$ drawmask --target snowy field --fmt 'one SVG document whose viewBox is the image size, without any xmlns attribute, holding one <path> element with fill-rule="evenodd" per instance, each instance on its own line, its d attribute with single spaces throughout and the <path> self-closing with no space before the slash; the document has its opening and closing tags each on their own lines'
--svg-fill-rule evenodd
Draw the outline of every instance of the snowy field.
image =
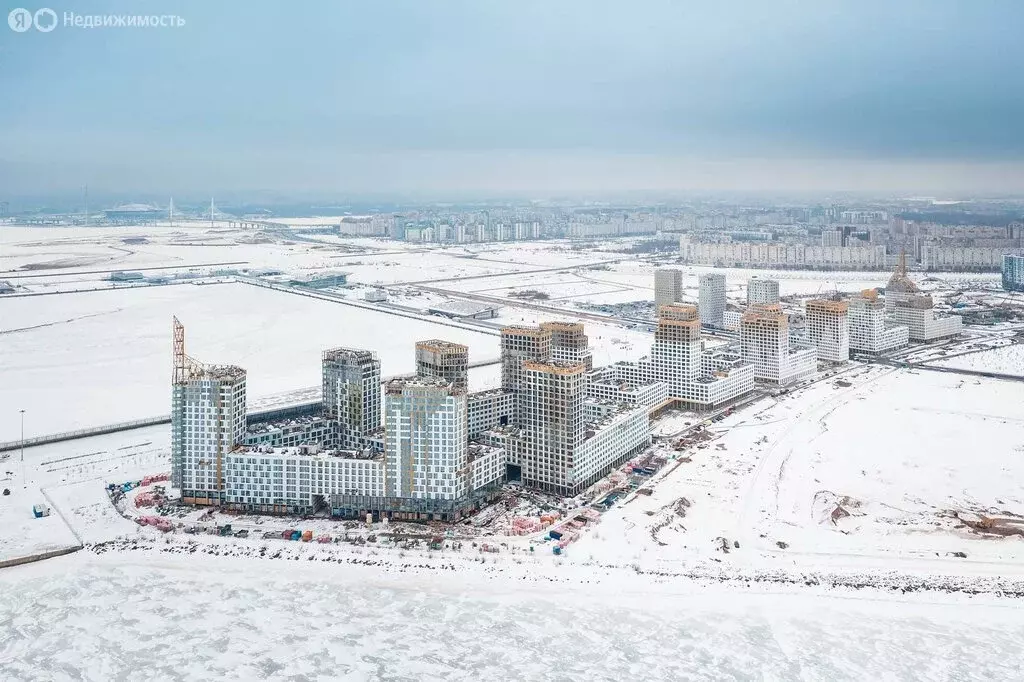
<svg viewBox="0 0 1024 682">
<path fill-rule="evenodd" d="M 953 514 L 1024 515 L 1024 383 L 862 366 L 837 377 L 851 385 L 844 388 L 831 379 L 777 400 L 767 398 L 710 427 L 709 441 L 681 449 L 649 497 L 639 496 L 606 514 L 599 530 L 581 537 L 573 552 L 605 561 L 633 561 L 655 566 L 717 561 L 749 566 L 854 566 L 893 567 L 900 564 L 954 571 L 1024 571 L 1024 537 L 984 537 L 968 532 Z M 969 561 L 956 557 L 955 552 L 965 552 Z"/>
<path fill-rule="evenodd" d="M 919 600 L 863 599 L 850 595 L 759 594 L 704 586 L 663 585 L 639 576 L 573 586 L 533 585 L 502 577 L 410 573 L 384 576 L 376 568 L 219 559 L 210 557 L 93 556 L 82 554 L 0 573 L 0 662 L 8 680 L 136 679 L 141 680 L 250 679 L 655 680 L 1004 680 L 1020 678 L 1024 622 L 1014 604 L 993 600 L 938 605 Z"/>
<path fill-rule="evenodd" d="M 236 364 L 248 369 L 247 393 L 251 401 L 280 392 L 319 385 L 321 378 L 321 350 L 337 346 L 373 349 L 379 353 L 384 377 L 414 371 L 414 342 L 439 337 L 469 345 L 471 361 L 498 358 L 498 338 L 466 330 L 240 284 L 219 285 L 158 287 L 0 300 L 0 338 L 4 355 L 3 380 L 0 384 L 0 442 L 20 437 L 19 409 L 26 409 L 26 437 L 164 414 L 169 411 L 171 356 L 171 317 L 176 314 L 187 327 L 186 346 L 190 355 L 209 364 Z"/>
<path fill-rule="evenodd" d="M 80 546 L 78 540 L 65 522 L 55 512 L 41 518 L 35 518 L 33 514 L 33 506 L 37 504 L 49 505 L 48 500 L 37 487 L 22 487 L 19 475 L 16 484 L 9 480 L 0 482 L 0 488 L 8 488 L 12 494 L 0 497 L 0 561 L 5 561 Z M 0 467 L 13 468 L 9 461 L 0 463 Z"/>
<path fill-rule="evenodd" d="M 938 361 L 932 364 L 941 366 L 978 371 L 987 371 L 1004 374 L 1024 376 L 1024 344 L 1019 343 L 977 352 L 973 352 L 956 357 Z"/>
</svg>

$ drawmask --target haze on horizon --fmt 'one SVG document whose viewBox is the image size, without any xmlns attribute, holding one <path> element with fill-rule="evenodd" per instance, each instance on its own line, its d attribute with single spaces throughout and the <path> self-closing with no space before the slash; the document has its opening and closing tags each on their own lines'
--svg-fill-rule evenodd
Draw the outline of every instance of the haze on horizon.
<svg viewBox="0 0 1024 682">
<path fill-rule="evenodd" d="M 324 194 L 568 192 L 663 191 L 869 191 L 1018 194 L 1024 186 L 1024 95 L 1017 85 L 1024 66 L 1024 3 L 904 0 L 897 2 L 683 2 L 392 0 L 371 3 L 312 1 L 301 4 L 186 1 L 160 4 L 159 12 L 184 17 L 183 28 L 85 29 L 59 26 L 51 33 L 0 31 L 0 191 L 8 195 L 78 194 L 83 184 L 96 191 L 207 195 L 257 190 Z M 99 0 L 52 8 L 82 14 L 139 14 L 158 10 L 125 0 Z"/>
</svg>

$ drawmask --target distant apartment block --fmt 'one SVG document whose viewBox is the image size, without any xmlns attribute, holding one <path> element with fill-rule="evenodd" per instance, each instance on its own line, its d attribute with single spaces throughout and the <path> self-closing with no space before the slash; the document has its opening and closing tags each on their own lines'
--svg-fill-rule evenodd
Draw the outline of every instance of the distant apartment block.
<svg viewBox="0 0 1024 682">
<path fill-rule="evenodd" d="M 843 234 L 842 230 L 828 229 L 821 232 L 821 247 L 839 247 L 843 246 Z"/>
<path fill-rule="evenodd" d="M 656 310 L 661 306 L 676 303 L 681 301 L 683 292 L 682 283 L 682 271 L 675 268 L 660 268 L 655 270 L 654 284 L 655 292 L 655 302 Z"/>
<path fill-rule="evenodd" d="M 683 261 L 696 265 L 733 267 L 790 268 L 876 270 L 888 267 L 885 246 L 810 246 L 799 244 L 727 243 L 705 243 L 680 240 L 680 249 Z"/>
<path fill-rule="evenodd" d="M 707 273 L 701 275 L 699 279 L 699 290 L 698 307 L 701 325 L 716 328 L 724 328 L 724 315 L 726 304 L 726 278 L 724 273 Z"/>
<path fill-rule="evenodd" d="M 748 280 L 747 287 L 747 305 L 764 304 L 771 304 L 778 303 L 780 298 L 779 291 L 779 283 L 777 280 L 758 277 L 752 277 Z"/>
<path fill-rule="evenodd" d="M 921 262 L 922 268 L 928 271 L 964 271 L 999 270 L 1003 263 L 1004 256 L 1008 254 L 1013 255 L 1024 256 L 1024 248 L 1008 249 L 1004 247 L 981 247 L 925 245 L 921 249 Z"/>
<path fill-rule="evenodd" d="M 1002 261 L 1002 286 L 1005 291 L 1024 291 L 1024 255 L 1004 255 Z"/>
</svg>

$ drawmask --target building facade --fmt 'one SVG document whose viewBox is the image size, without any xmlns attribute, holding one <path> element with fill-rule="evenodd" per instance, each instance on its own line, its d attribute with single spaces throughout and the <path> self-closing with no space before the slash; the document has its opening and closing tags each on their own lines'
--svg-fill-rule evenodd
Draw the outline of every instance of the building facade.
<svg viewBox="0 0 1024 682">
<path fill-rule="evenodd" d="M 442 379 L 430 377 L 388 383 L 385 401 L 386 496 L 411 499 L 459 500 L 469 493 L 469 480 L 467 463 L 468 447 L 468 413 L 465 393 L 457 391 L 450 383 Z"/>
<path fill-rule="evenodd" d="M 891 318 L 897 325 L 906 326 L 909 332 L 909 338 L 913 341 L 926 342 L 959 334 L 962 330 L 962 317 L 954 315 L 938 316 L 934 313 L 932 297 L 924 294 L 915 294 L 898 302 L 892 311 Z"/>
<path fill-rule="evenodd" d="M 454 389 L 465 392 L 468 386 L 468 347 L 461 344 L 435 339 L 417 342 L 415 347 L 416 361 L 416 372 L 418 377 L 434 377 L 441 378 L 451 383 Z"/>
<path fill-rule="evenodd" d="M 1004 255 L 1002 259 L 1002 286 L 1005 291 L 1024 291 L 1024 255 Z"/>
<path fill-rule="evenodd" d="M 246 374 L 243 369 L 231 366 L 203 367 L 201 374 L 173 386 L 172 399 L 171 485 L 182 491 L 182 501 L 187 504 L 219 504 L 223 501 L 225 466 L 225 457 L 243 442 L 246 426 Z"/>
<path fill-rule="evenodd" d="M 879 270 L 889 267 L 885 246 L 809 246 L 798 244 L 716 243 L 704 243 L 681 240 L 680 249 L 684 262 L 699 265 L 726 267 L 761 267 L 765 268 Z"/>
<path fill-rule="evenodd" d="M 904 347 L 909 344 L 909 329 L 905 326 L 893 324 L 886 319 L 884 303 L 874 290 L 866 290 L 850 299 L 848 313 L 851 351 L 869 354 L 884 353 Z"/>
<path fill-rule="evenodd" d="M 655 303 L 656 310 L 663 305 L 668 305 L 680 302 L 682 299 L 682 271 L 675 268 L 657 268 L 654 275 Z"/>
<path fill-rule="evenodd" d="M 592 369 L 592 356 L 589 347 L 589 340 L 585 333 L 584 324 L 577 322 L 552 321 L 540 323 L 539 328 L 543 331 L 551 332 L 551 359 L 558 362 L 573 363 L 583 363 L 588 370 Z"/>
<path fill-rule="evenodd" d="M 337 423 L 337 442 L 332 444 L 342 449 L 359 449 L 364 446 L 367 435 L 381 425 L 381 383 L 380 362 L 375 352 L 348 348 L 336 348 L 322 352 L 322 391 L 325 417 Z"/>
<path fill-rule="evenodd" d="M 576 489 L 577 481 L 573 473 L 575 452 L 584 440 L 584 407 L 586 366 L 580 363 L 545 362 L 527 361 L 523 364 L 524 389 L 518 399 L 523 401 L 522 418 L 518 421 L 522 436 L 513 454 L 521 470 L 523 484 L 549 492 L 562 493 Z"/>
<path fill-rule="evenodd" d="M 779 303 L 779 282 L 776 280 L 757 277 L 752 277 L 748 280 L 747 289 L 747 305 Z"/>
<path fill-rule="evenodd" d="M 524 418 L 521 398 L 526 387 L 522 366 L 525 361 L 546 362 L 551 358 L 552 333 L 548 330 L 526 326 L 510 326 L 502 328 L 501 334 L 502 389 L 514 395 L 517 422 Z"/>
<path fill-rule="evenodd" d="M 805 305 L 807 336 L 817 351 L 817 359 L 829 362 L 846 362 L 849 358 L 850 347 L 849 304 L 845 301 L 826 299 L 808 300 Z"/>
<path fill-rule="evenodd" d="M 722 273 L 705 273 L 699 277 L 699 292 L 698 307 L 701 326 L 724 328 L 724 315 L 726 303 L 726 276 Z"/>
<path fill-rule="evenodd" d="M 758 380 L 784 386 L 810 375 L 816 371 L 816 351 L 812 348 L 790 347 L 788 318 L 778 305 L 752 305 L 741 319 L 741 342 L 743 358 L 754 365 L 754 377 Z"/>
</svg>

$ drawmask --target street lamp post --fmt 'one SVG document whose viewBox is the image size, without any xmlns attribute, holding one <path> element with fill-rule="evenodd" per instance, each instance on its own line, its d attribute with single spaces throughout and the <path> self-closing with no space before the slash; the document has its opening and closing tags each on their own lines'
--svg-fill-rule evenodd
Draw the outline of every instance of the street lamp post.
<svg viewBox="0 0 1024 682">
<path fill-rule="evenodd" d="M 24 456 L 24 419 L 25 409 L 20 409 L 21 421 L 21 438 L 20 455 L 22 472 L 23 482 L 23 488 L 27 486 L 25 471 Z"/>
</svg>

